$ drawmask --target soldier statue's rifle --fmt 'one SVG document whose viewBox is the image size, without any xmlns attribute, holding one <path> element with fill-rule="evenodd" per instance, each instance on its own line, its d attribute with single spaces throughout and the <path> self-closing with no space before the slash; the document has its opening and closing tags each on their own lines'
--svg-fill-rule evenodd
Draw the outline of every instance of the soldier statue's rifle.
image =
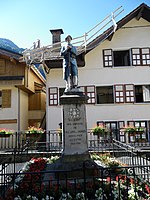
<svg viewBox="0 0 150 200">
<path fill-rule="evenodd" d="M 71 86 L 73 85 L 73 79 L 72 74 L 71 61 L 71 48 L 69 48 L 68 51 L 68 67 L 70 80 Z M 68 46 L 70 46 L 69 43 Z"/>
</svg>

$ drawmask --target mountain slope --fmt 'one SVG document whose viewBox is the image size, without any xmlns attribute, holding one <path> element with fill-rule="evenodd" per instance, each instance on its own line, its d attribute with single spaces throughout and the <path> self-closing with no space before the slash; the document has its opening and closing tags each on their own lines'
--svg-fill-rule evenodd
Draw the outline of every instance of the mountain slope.
<svg viewBox="0 0 150 200">
<path fill-rule="evenodd" d="M 0 38 L 0 48 L 10 51 L 16 53 L 22 54 L 22 50 L 23 51 L 26 49 L 20 48 L 10 40 L 8 39 Z M 35 64 L 34 66 L 36 67 L 44 78 L 46 78 L 45 74 L 42 68 L 40 68 L 39 64 Z"/>
</svg>

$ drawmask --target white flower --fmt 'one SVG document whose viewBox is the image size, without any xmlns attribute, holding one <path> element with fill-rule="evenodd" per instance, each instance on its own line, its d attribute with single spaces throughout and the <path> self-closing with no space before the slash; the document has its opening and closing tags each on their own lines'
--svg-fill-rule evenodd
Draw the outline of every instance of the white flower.
<svg viewBox="0 0 150 200">
<path fill-rule="evenodd" d="M 72 198 L 70 194 L 68 192 L 67 194 L 63 193 L 62 194 L 59 200 L 72 200 Z"/>
<path fill-rule="evenodd" d="M 24 178 L 25 174 L 22 174 L 18 175 L 16 179 L 15 178 L 15 183 L 18 183 Z"/>
<path fill-rule="evenodd" d="M 128 192 L 128 199 L 131 200 L 135 200 L 136 198 L 136 194 L 133 188 L 131 188 Z"/>
<path fill-rule="evenodd" d="M 18 196 L 13 199 L 15 200 L 22 200 L 22 199 L 18 194 Z"/>
<path fill-rule="evenodd" d="M 83 192 L 81 193 L 77 193 L 76 198 L 76 200 L 85 200 L 85 196 Z"/>
<path fill-rule="evenodd" d="M 51 197 L 50 195 L 50 197 L 46 195 L 46 197 L 41 199 L 44 200 L 54 200 L 54 197 Z"/>
<path fill-rule="evenodd" d="M 34 196 L 28 195 L 26 199 L 27 200 L 38 200 L 38 198 Z"/>
<path fill-rule="evenodd" d="M 101 189 L 103 188 L 98 188 L 100 189 L 96 190 L 95 196 L 97 200 L 103 200 L 105 197 L 107 200 L 107 197 L 103 190 Z"/>
</svg>

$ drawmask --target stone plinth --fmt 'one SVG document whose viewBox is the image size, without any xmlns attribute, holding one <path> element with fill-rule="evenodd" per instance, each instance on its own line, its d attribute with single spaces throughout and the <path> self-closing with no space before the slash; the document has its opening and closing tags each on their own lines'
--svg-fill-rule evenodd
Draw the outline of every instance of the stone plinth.
<svg viewBox="0 0 150 200">
<path fill-rule="evenodd" d="M 61 157 L 54 163 L 47 166 L 47 171 L 52 171 L 52 173 L 48 174 L 45 175 L 44 180 L 49 180 L 50 175 L 54 179 L 52 180 L 56 180 L 59 175 L 59 178 L 64 178 L 64 174 L 63 170 L 68 171 L 67 176 L 67 177 L 72 178 L 78 177 L 83 178 L 85 171 L 89 178 L 94 176 L 94 172 L 97 167 L 96 163 L 92 160 L 91 159 L 88 150 L 87 128 L 86 115 L 86 111 L 85 104 L 88 99 L 88 97 L 83 94 L 84 93 L 77 91 L 79 92 L 68 92 L 62 95 L 60 99 L 60 102 L 62 106 L 62 118 L 63 124 L 62 122 L 63 144 L 63 152 Z M 84 170 L 85 168 L 84 173 L 83 172 L 83 168 Z"/>
<path fill-rule="evenodd" d="M 87 100 L 87 96 L 83 95 L 82 91 L 81 93 L 65 94 L 60 98 L 60 102 L 63 106 L 62 114 L 63 118 L 63 154 L 66 155 L 74 155 L 86 154 L 88 151 L 87 129 L 86 116 L 86 112 L 85 103 Z"/>
</svg>

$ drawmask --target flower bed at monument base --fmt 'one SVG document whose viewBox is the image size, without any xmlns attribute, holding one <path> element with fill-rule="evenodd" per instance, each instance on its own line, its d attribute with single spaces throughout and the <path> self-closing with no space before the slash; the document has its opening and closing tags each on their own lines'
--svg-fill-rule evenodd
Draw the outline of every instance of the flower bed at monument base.
<svg viewBox="0 0 150 200">
<path fill-rule="evenodd" d="M 90 178 L 86 177 L 81 179 L 77 178 L 73 179 L 67 179 L 67 173 L 65 180 L 54 180 L 50 172 L 45 172 L 46 167 L 47 163 L 53 163 L 59 157 L 52 157 L 51 159 L 43 158 L 33 158 L 28 162 L 25 165 L 21 172 L 17 174 L 15 180 L 11 183 L 12 185 L 8 188 L 4 198 L 0 198 L 0 200 L 31 200 L 29 199 L 36 200 L 66 200 L 85 200 L 83 199 L 90 200 L 96 199 L 101 200 L 101 199 L 105 200 L 109 199 L 118 200 L 133 200 L 137 199 L 144 200 L 150 200 L 150 186 L 148 182 L 144 182 L 138 177 L 133 173 L 128 173 L 128 168 L 122 168 L 121 173 L 115 173 L 111 174 L 111 168 L 105 168 L 105 171 L 101 171 L 101 175 L 102 174 L 107 171 L 107 176 L 96 177 Z M 47 183 L 43 179 L 45 173 L 49 173 L 50 179 Z M 84 174 L 84 168 L 83 171 Z"/>
</svg>

